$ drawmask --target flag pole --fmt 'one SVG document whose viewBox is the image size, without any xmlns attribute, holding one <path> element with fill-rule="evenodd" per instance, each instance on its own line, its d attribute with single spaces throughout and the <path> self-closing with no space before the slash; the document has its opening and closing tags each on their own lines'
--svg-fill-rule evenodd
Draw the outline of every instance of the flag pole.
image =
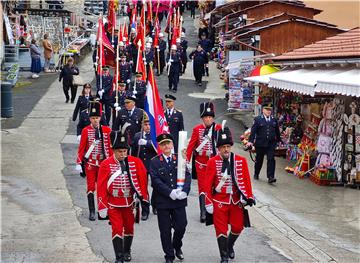
<svg viewBox="0 0 360 263">
<path fill-rule="evenodd" d="M 100 28 L 100 33 L 98 37 L 99 37 L 99 44 L 98 48 L 99 56 L 100 63 L 98 63 L 98 66 L 100 66 L 99 75 L 100 81 L 99 79 L 100 89 L 101 90 L 103 89 L 102 80 L 102 76 L 103 72 L 102 67 L 103 67 L 102 62 L 102 51 L 101 53 L 102 45 L 102 37 L 103 31 L 102 33 L 103 27 Z M 102 15 L 100 15 L 101 22 L 103 20 Z M 102 99 L 102 95 L 104 95 L 101 93 L 100 99 Z M 100 24 L 99 25 L 100 27 Z"/>
<path fill-rule="evenodd" d="M 115 92 L 115 96 L 116 104 L 118 104 L 119 98 L 118 93 L 118 89 L 119 71 L 119 44 L 120 38 L 119 40 L 121 29 L 120 31 L 121 27 L 120 18 L 119 20 L 119 24 L 118 39 L 118 43 L 116 53 L 116 79 L 115 88 L 116 88 Z M 117 118 L 118 115 L 118 111 L 115 110 L 115 114 Z"/>
</svg>

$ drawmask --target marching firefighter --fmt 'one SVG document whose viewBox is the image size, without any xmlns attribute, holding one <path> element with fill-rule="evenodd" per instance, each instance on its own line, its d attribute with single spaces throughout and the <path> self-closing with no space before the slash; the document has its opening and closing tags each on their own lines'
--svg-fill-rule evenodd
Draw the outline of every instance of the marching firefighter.
<svg viewBox="0 0 360 263">
<path fill-rule="evenodd" d="M 184 256 L 182 250 L 182 240 L 185 233 L 187 222 L 186 210 L 187 202 L 187 197 L 190 191 L 191 179 L 190 173 L 186 170 L 184 173 L 184 178 L 178 178 L 178 161 L 177 154 L 173 154 L 173 142 L 171 134 L 162 134 L 157 137 L 157 141 L 162 152 L 162 154 L 158 155 L 152 159 L 150 167 L 150 172 L 153 190 L 156 196 L 156 206 L 162 247 L 165 254 L 166 263 L 172 263 L 176 256 L 178 259 L 183 260 Z M 174 233 L 172 236 L 172 227 L 174 229 Z"/>
<path fill-rule="evenodd" d="M 187 54 L 188 42 L 185 38 L 185 34 L 183 31 L 181 34 L 181 40 L 180 44 L 182 48 L 181 60 L 182 62 L 182 73 L 184 74 L 186 69 L 187 63 Z"/>
<path fill-rule="evenodd" d="M 151 139 L 150 128 L 150 121 L 145 111 L 144 110 L 143 115 L 142 130 L 135 134 L 134 138 L 132 138 L 133 142 L 132 141 L 131 155 L 140 158 L 145 166 L 147 171 L 150 172 L 150 165 L 151 159 L 157 155 L 157 150 L 153 143 Z M 145 221 L 148 219 L 149 213 L 150 211 L 148 202 L 142 202 L 142 212 L 141 219 Z M 155 197 L 152 193 L 151 202 L 153 207 L 153 211 L 156 215 L 156 210 L 154 202 Z"/>
<path fill-rule="evenodd" d="M 124 55 L 121 55 L 121 61 L 119 67 L 119 72 L 120 80 L 126 83 L 126 86 L 128 90 L 130 85 L 131 79 L 131 65 L 126 60 L 126 55 L 122 54 Z"/>
<path fill-rule="evenodd" d="M 149 74 L 150 67 L 152 67 L 152 64 L 154 60 L 154 52 L 152 47 L 152 43 L 148 42 L 147 44 L 146 42 L 145 55 L 145 63 L 144 63 L 146 67 L 146 76 L 150 75 Z M 151 39 L 150 37 L 149 40 Z"/>
<path fill-rule="evenodd" d="M 118 112 L 125 107 L 125 101 L 126 97 L 131 96 L 131 92 L 126 90 L 126 83 L 120 80 L 118 83 L 118 90 L 113 92 L 112 97 L 111 104 L 113 108 L 112 115 L 112 123 L 114 124 L 117 114 L 116 112 Z"/>
<path fill-rule="evenodd" d="M 146 169 L 139 158 L 127 155 L 129 147 L 127 137 L 125 134 L 126 124 L 121 131 L 114 131 L 110 132 L 111 144 L 114 154 L 101 163 L 98 179 L 98 216 L 99 220 L 109 219 L 112 227 L 112 241 L 115 253 L 116 263 L 119 263 L 131 261 L 131 246 L 133 241 L 135 217 L 133 211 L 136 206 L 137 199 L 148 203 L 147 180 Z"/>
<path fill-rule="evenodd" d="M 136 107 L 143 109 L 145 108 L 145 104 L 146 88 L 146 83 L 142 78 L 143 73 L 141 72 L 136 72 L 135 75 L 136 78 L 135 79 L 130 90 L 136 98 Z"/>
<path fill-rule="evenodd" d="M 165 62 L 165 53 L 167 46 L 167 44 L 165 40 L 164 41 L 164 37 L 163 33 L 159 33 L 159 52 L 155 53 L 158 55 L 159 55 L 159 59 L 155 60 L 160 64 L 157 68 L 158 70 L 157 75 L 159 76 L 163 73 L 163 69 L 164 69 L 166 63 Z"/>
<path fill-rule="evenodd" d="M 105 65 L 103 68 L 103 75 L 101 76 L 97 75 L 97 97 L 100 98 L 101 103 L 104 105 L 105 111 L 105 115 L 107 124 L 108 126 L 110 122 L 111 112 L 111 98 L 113 86 L 113 78 L 110 74 L 109 68 Z M 100 82 L 100 77 L 102 78 Z"/>
<path fill-rule="evenodd" d="M 192 168 L 192 172 L 196 174 L 198 181 L 199 200 L 200 212 L 200 222 L 204 224 L 206 219 L 205 202 L 205 191 L 204 187 L 206 178 L 206 166 L 209 159 L 217 154 L 216 149 L 216 132 L 222 127 L 214 122 L 215 112 L 213 103 L 209 102 L 205 102 L 200 104 L 200 118 L 202 119 L 202 123 L 195 126 L 192 131 L 192 135 L 190 140 L 186 151 L 186 155 L 187 165 L 190 166 L 191 160 L 196 166 Z"/>
<path fill-rule="evenodd" d="M 138 108 L 135 106 L 136 98 L 133 96 L 127 96 L 125 100 L 125 106 L 122 110 L 121 108 L 118 112 L 118 115 L 115 120 L 112 127 L 113 130 L 119 130 L 125 123 L 129 123 L 130 125 L 128 128 L 129 138 L 133 138 L 135 134 L 141 130 L 142 121 L 143 117 L 143 110 Z"/>
<path fill-rule="evenodd" d="M 183 131 L 184 129 L 184 123 L 183 116 L 182 112 L 178 109 L 175 108 L 175 105 L 176 97 L 170 94 L 165 94 L 165 99 L 166 109 L 164 110 L 164 114 L 168 125 L 169 127 L 170 134 L 172 135 L 174 143 L 174 149 L 176 153 L 178 150 L 178 141 L 179 131 Z"/>
<path fill-rule="evenodd" d="M 233 143 L 232 136 L 229 127 L 224 127 L 217 132 L 217 142 L 218 154 L 207 162 L 205 189 L 206 197 L 206 209 L 208 213 L 213 215 L 212 217 L 220 253 L 221 263 L 228 263 L 229 258 L 235 259 L 234 244 L 245 226 L 249 226 L 248 212 L 244 208 L 245 204 L 250 206 L 255 205 L 255 200 L 253 196 L 247 161 L 245 157 L 232 153 L 231 150 Z M 230 232 L 228 232 L 228 225 L 231 225 Z"/>
<path fill-rule="evenodd" d="M 202 77 L 204 73 L 204 69 L 205 65 L 207 62 L 207 56 L 205 52 L 202 48 L 200 44 L 199 46 L 198 44 L 197 49 L 190 53 L 189 57 L 193 60 L 193 75 L 194 73 L 196 83 L 200 86 L 202 86 Z"/>
<path fill-rule="evenodd" d="M 94 195 L 96 188 L 96 179 L 98 175 L 99 167 L 102 162 L 113 153 L 110 147 L 110 140 L 109 136 L 111 131 L 109 127 L 100 125 L 100 121 L 102 113 L 102 106 L 100 102 L 96 101 L 92 101 L 89 105 L 89 116 L 91 124 L 86 127 L 82 130 L 80 143 L 79 145 L 76 164 L 76 168 L 78 171 L 82 170 L 81 165 L 85 166 L 85 172 L 87 180 L 87 194 L 89 210 L 89 220 L 94 221 L 95 219 L 95 208 Z"/>
<path fill-rule="evenodd" d="M 169 90 L 172 90 L 175 94 L 177 91 L 177 87 L 178 85 L 181 68 L 181 60 L 180 55 L 177 51 L 177 49 L 176 45 L 172 45 L 170 54 L 168 55 L 167 62 L 168 68 Z"/>
</svg>

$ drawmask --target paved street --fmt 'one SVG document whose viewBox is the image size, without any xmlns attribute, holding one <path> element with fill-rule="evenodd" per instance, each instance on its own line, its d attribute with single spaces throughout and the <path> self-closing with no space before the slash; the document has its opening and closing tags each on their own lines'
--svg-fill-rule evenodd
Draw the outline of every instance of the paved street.
<svg viewBox="0 0 360 263">
<path fill-rule="evenodd" d="M 114 255 L 111 239 L 111 228 L 106 221 L 89 222 L 86 195 L 86 182 L 75 170 L 76 153 L 78 145 L 76 141 L 76 124 L 71 119 L 74 104 L 64 104 L 64 96 L 56 74 L 42 75 L 38 80 L 31 80 L 32 84 L 14 90 L 15 117 L 11 119 L 2 119 L 2 176 L 1 180 L 2 230 L 1 237 L 2 243 L 1 262 L 114 262 Z M 235 262 L 359 262 L 360 254 L 359 218 L 360 208 L 353 205 L 353 200 L 359 200 L 359 191 L 345 188 L 320 187 L 307 180 L 301 180 L 284 172 L 284 167 L 290 164 L 285 159 L 277 159 L 277 174 L 278 182 L 274 185 L 268 185 L 265 180 L 265 172 L 263 168 L 259 181 L 253 182 L 254 190 L 258 205 L 249 209 L 253 227 L 244 231 L 235 245 L 236 257 Z M 210 98 L 214 98 L 218 122 L 225 118 L 233 132 L 236 143 L 234 147 L 235 151 L 249 157 L 239 146 L 239 137 L 244 130 L 243 124 L 226 115 L 227 104 L 223 97 L 224 92 L 218 85 L 218 71 L 212 63 L 210 77 L 205 77 L 206 84 L 199 88 L 193 80 L 191 63 L 189 61 L 187 71 L 181 78 L 178 90 L 176 107 L 182 110 L 185 120 L 185 127 L 190 137 L 191 129 L 199 120 L 199 103 Z M 218 262 L 219 255 L 213 226 L 209 227 L 199 223 L 197 188 L 197 182 L 193 181 L 187 210 L 188 225 L 184 240 L 184 262 Z M 135 236 L 132 250 L 133 262 L 164 262 L 156 216 L 151 214 L 148 221 L 135 225 Z M 197 41 L 197 32 L 193 20 L 185 15 L 185 24 L 190 51 L 194 48 Z M 82 77 L 89 82 L 93 82 L 93 75 L 91 56 L 89 55 L 79 64 Z M 159 90 L 162 96 L 168 91 L 167 78 L 165 74 L 157 79 Z M 248 158 L 249 168 L 253 171 L 253 162 Z"/>
</svg>

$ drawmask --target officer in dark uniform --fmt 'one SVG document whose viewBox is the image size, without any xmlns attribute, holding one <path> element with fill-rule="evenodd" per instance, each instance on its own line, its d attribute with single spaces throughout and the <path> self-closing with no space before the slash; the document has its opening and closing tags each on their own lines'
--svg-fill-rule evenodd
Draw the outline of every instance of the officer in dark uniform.
<svg viewBox="0 0 360 263">
<path fill-rule="evenodd" d="M 141 128 L 143 116 L 143 110 L 136 107 L 135 104 L 136 98 L 133 96 L 127 96 L 125 100 L 125 108 L 119 110 L 118 115 L 115 120 L 112 127 L 112 130 L 119 130 L 125 123 L 129 123 L 131 125 L 127 128 L 129 139 L 133 138 L 136 133 L 141 131 Z"/>
<path fill-rule="evenodd" d="M 183 31 L 181 34 L 181 40 L 180 44 L 182 48 L 181 61 L 182 59 L 182 73 L 184 74 L 186 69 L 187 63 L 187 54 L 188 42 L 185 38 L 185 34 Z"/>
<path fill-rule="evenodd" d="M 174 104 L 176 99 L 176 97 L 172 95 L 168 94 L 165 94 L 166 109 L 164 110 L 164 114 L 166 118 L 169 129 L 174 141 L 174 149 L 175 153 L 177 153 L 178 145 L 178 141 L 179 131 L 183 131 L 184 129 L 184 124 L 183 115 L 181 111 L 175 108 Z"/>
<path fill-rule="evenodd" d="M 208 68 L 209 58 L 212 47 L 211 41 L 205 36 L 207 35 L 203 33 L 201 36 L 201 40 L 197 43 L 201 45 L 201 46 L 205 52 L 207 56 L 207 60 L 205 66 L 205 72 L 208 77 L 209 75 L 209 66 Z"/>
<path fill-rule="evenodd" d="M 142 78 L 143 73 L 141 72 L 136 72 L 135 75 L 135 79 L 131 86 L 129 90 L 136 98 L 136 107 L 142 109 L 144 109 L 145 105 L 146 87 L 146 83 Z"/>
<path fill-rule="evenodd" d="M 104 105 L 105 111 L 106 122 L 108 126 L 110 122 L 111 112 L 111 101 L 113 85 L 113 78 L 110 74 L 108 66 L 104 66 L 103 69 L 102 81 L 102 85 L 100 88 L 100 76 L 97 76 L 97 97 L 100 98 L 100 102 Z"/>
<path fill-rule="evenodd" d="M 148 42 L 147 44 L 146 42 L 145 57 L 145 64 L 147 76 L 146 74 L 147 77 L 149 74 L 150 67 L 152 67 L 152 64 L 154 60 L 154 51 L 152 47 L 150 42 Z"/>
<path fill-rule="evenodd" d="M 181 68 L 181 58 L 179 53 L 177 53 L 177 49 L 176 45 L 172 45 L 171 48 L 171 52 L 168 56 L 167 59 L 168 67 L 170 67 L 168 76 L 169 82 L 169 90 L 172 90 L 175 94 L 177 91 L 177 87 L 178 85 Z"/>
<path fill-rule="evenodd" d="M 75 121 L 79 115 L 79 122 L 77 126 L 77 136 L 80 136 L 83 128 L 90 124 L 88 123 L 84 126 L 81 125 L 83 112 L 87 111 L 89 106 L 89 101 L 93 100 L 93 97 L 91 93 L 91 85 L 87 82 L 83 87 L 82 93 L 79 97 L 74 110 L 72 119 Z M 88 115 L 87 114 L 86 119 L 88 119 Z"/>
<path fill-rule="evenodd" d="M 197 49 L 190 53 L 189 57 L 193 60 L 193 75 L 194 73 L 196 83 L 200 86 L 202 86 L 202 77 L 204 73 L 205 64 L 207 63 L 207 56 L 200 44 L 199 46 L 198 44 Z"/>
<path fill-rule="evenodd" d="M 140 132 L 136 133 L 134 137 L 132 142 L 131 155 L 140 158 L 143 162 L 145 167 L 148 172 L 150 171 L 150 165 L 151 159 L 157 155 L 157 151 L 151 139 L 150 128 L 150 122 L 148 116 L 144 110 L 143 122 L 142 125 L 142 129 Z M 141 220 L 147 220 L 150 212 L 149 207 L 149 202 L 142 202 L 142 211 Z M 153 193 L 151 199 L 151 203 L 153 207 L 153 212 L 157 213 L 154 204 L 155 197 Z"/>
<path fill-rule="evenodd" d="M 165 40 L 164 41 L 164 37 L 163 33 L 159 33 L 159 52 L 156 54 L 159 54 L 159 60 L 157 60 L 157 62 L 159 61 L 160 65 L 161 66 L 157 68 L 159 69 L 160 67 L 160 71 L 158 72 L 157 72 L 159 77 L 163 72 L 163 70 L 165 66 L 165 53 L 167 46 L 167 44 Z"/>
<path fill-rule="evenodd" d="M 172 136 L 169 134 L 160 134 L 157 138 L 162 153 L 152 159 L 150 167 L 150 173 L 153 190 L 156 195 L 156 204 L 159 228 L 162 246 L 165 256 L 166 263 L 172 263 L 176 256 L 180 260 L 184 259 L 183 253 L 181 249 L 182 245 L 182 239 L 185 233 L 187 222 L 186 211 L 185 207 L 187 206 L 187 197 L 190 191 L 191 177 L 190 173 L 187 170 L 184 175 L 185 178 L 177 178 L 177 161 L 178 159 L 176 154 L 172 154 L 173 146 Z M 172 236 L 172 227 L 174 229 L 174 233 Z M 185 179 L 183 184 L 179 182 Z"/>
<path fill-rule="evenodd" d="M 268 183 L 272 183 L 276 182 L 275 175 L 275 160 L 274 156 L 277 143 L 281 140 L 280 136 L 280 132 L 277 120 L 271 115 L 272 109 L 272 104 L 262 104 L 262 114 L 254 119 L 254 123 L 251 129 L 251 133 L 247 147 L 255 146 L 256 155 L 254 179 L 258 180 L 260 171 L 263 163 L 264 155 L 267 155 L 267 173 Z"/>
<path fill-rule="evenodd" d="M 122 54 L 124 55 L 121 55 L 121 61 L 119 67 L 119 72 L 120 80 L 126 83 L 126 86 L 128 90 L 130 85 L 131 79 L 131 65 L 126 60 L 126 55 Z"/>
<path fill-rule="evenodd" d="M 126 97 L 131 96 L 131 92 L 126 90 L 126 83 L 120 80 L 118 83 L 118 91 L 116 92 L 114 91 L 112 95 L 111 104 L 111 105 L 113 109 L 112 114 L 112 118 L 114 124 L 115 120 L 115 119 L 118 114 L 115 112 L 119 112 L 121 109 L 125 108 L 125 101 Z"/>
<path fill-rule="evenodd" d="M 130 59 L 130 55 L 124 42 L 122 41 L 120 41 L 119 44 L 119 55 L 121 58 L 124 54 L 126 58 L 126 60 L 128 63 Z"/>
</svg>

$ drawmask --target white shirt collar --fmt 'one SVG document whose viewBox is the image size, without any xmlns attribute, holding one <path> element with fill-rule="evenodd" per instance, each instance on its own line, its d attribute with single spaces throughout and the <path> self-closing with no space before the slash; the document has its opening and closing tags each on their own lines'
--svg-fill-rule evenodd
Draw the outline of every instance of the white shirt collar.
<svg viewBox="0 0 360 263">
<path fill-rule="evenodd" d="M 168 161 L 168 157 L 172 158 L 172 154 L 171 154 L 168 156 L 167 157 L 164 153 L 163 156 L 167 163 Z"/>
</svg>

